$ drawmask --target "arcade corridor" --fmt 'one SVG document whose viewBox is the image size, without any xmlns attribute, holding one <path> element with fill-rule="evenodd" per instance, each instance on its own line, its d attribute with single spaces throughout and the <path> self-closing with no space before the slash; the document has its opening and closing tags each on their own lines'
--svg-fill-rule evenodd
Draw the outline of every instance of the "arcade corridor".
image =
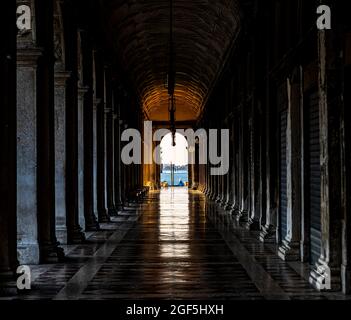
<svg viewBox="0 0 351 320">
<path fill-rule="evenodd" d="M 0 40 L 0 299 L 108 299 L 123 298 L 286 299 L 351 299 L 351 36 L 350 1 L 332 0 L 3 0 L 1 5 Z M 161 189 L 162 155 L 168 169 L 176 166 L 160 148 L 161 141 L 169 133 L 172 146 L 177 146 L 177 133 L 184 139 L 185 160 L 177 168 L 187 176 L 175 178 L 181 189 Z M 22 276 L 30 288 L 26 293 Z"/>
<path fill-rule="evenodd" d="M 101 231 L 90 234 L 85 244 L 66 247 L 66 261 L 60 264 L 33 266 L 33 291 L 23 295 L 18 299 L 97 300 L 126 299 L 130 300 L 143 299 L 160 300 L 158 299 L 212 300 L 301 299 L 344 299 L 340 294 L 321 294 L 312 289 L 299 267 L 295 271 L 296 265 L 283 262 L 276 257 L 272 250 L 255 240 L 255 235 L 243 230 L 232 231 L 226 222 L 214 216 L 211 207 L 200 192 L 190 192 L 185 188 L 174 188 L 150 193 L 143 203 L 132 207 L 110 223 L 103 225 Z"/>
</svg>

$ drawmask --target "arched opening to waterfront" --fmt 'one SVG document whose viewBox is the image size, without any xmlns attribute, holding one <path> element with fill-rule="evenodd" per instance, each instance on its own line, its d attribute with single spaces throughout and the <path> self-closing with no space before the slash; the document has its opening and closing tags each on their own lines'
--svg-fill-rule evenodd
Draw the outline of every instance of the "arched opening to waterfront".
<svg viewBox="0 0 351 320">
<path fill-rule="evenodd" d="M 160 179 L 162 187 L 187 187 L 189 183 L 188 156 L 188 145 L 187 141 L 183 135 L 176 133 L 175 140 L 176 144 L 173 147 L 172 134 L 170 133 L 163 138 L 161 142 L 161 175 Z"/>
</svg>

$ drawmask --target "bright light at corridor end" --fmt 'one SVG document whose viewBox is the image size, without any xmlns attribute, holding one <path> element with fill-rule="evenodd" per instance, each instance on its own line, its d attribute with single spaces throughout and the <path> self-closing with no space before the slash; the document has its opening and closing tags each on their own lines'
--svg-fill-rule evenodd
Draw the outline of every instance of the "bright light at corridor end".
<svg viewBox="0 0 351 320">
<path fill-rule="evenodd" d="M 172 134 L 166 135 L 162 140 L 160 148 L 161 148 L 161 160 L 163 164 L 172 164 L 182 166 L 187 165 L 189 161 L 188 144 L 186 139 L 183 135 L 176 133 L 176 146 L 172 146 Z"/>
<path fill-rule="evenodd" d="M 188 159 L 187 164 L 192 164 L 207 165 L 211 166 L 210 175 L 225 175 L 229 172 L 230 139 L 230 133 L 228 129 L 211 129 L 207 131 L 204 129 L 197 129 L 196 133 L 194 129 L 177 129 L 176 134 L 182 136 L 188 146 Z M 153 130 L 153 126 L 151 121 L 144 121 L 144 133 L 136 129 L 126 129 L 121 136 L 122 145 L 124 145 L 121 154 L 121 160 L 126 165 L 150 165 L 155 164 L 162 165 L 161 152 L 162 139 L 172 134 L 170 130 L 164 129 Z"/>
</svg>

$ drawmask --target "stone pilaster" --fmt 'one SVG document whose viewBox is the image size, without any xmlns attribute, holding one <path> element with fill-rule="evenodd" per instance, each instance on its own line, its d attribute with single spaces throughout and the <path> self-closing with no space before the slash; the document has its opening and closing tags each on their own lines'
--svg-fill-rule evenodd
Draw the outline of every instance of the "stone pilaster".
<svg viewBox="0 0 351 320">
<path fill-rule="evenodd" d="M 301 227 L 301 197 L 302 193 L 301 178 L 301 140 L 300 127 L 301 123 L 300 106 L 301 99 L 300 84 L 302 80 L 302 74 L 297 70 L 292 79 L 287 80 L 288 115 L 287 132 L 287 196 L 288 200 L 287 209 L 287 234 L 284 240 L 282 238 L 282 244 L 279 248 L 278 255 L 284 260 L 294 261 L 300 259 Z"/>
<path fill-rule="evenodd" d="M 351 165 L 349 160 L 351 157 L 351 111 L 349 107 L 351 100 L 351 93 L 349 89 L 351 82 L 351 72 L 350 61 L 348 61 L 347 66 L 344 66 L 342 73 L 344 76 L 345 85 L 343 94 L 344 98 L 344 101 L 340 102 L 341 106 L 341 113 L 340 117 L 341 121 L 340 131 L 341 147 L 341 179 L 342 191 L 341 195 L 342 201 L 342 215 L 343 213 L 342 222 L 342 259 L 341 272 L 342 290 L 344 294 L 351 294 L 351 200 L 350 196 L 351 188 Z M 350 49 L 345 51 L 345 56 L 351 57 Z M 348 43 L 351 43 L 350 39 L 348 39 Z"/>
<path fill-rule="evenodd" d="M 93 196 L 94 212 L 95 216 L 98 216 L 98 196 L 97 189 L 98 191 L 97 183 L 98 179 L 97 174 L 97 142 L 98 144 L 97 135 L 97 112 L 98 106 L 101 102 L 101 99 L 96 99 L 95 97 L 94 101 L 93 112 Z"/>
<path fill-rule="evenodd" d="M 260 227 L 260 220 L 259 211 L 256 206 L 257 196 L 258 198 L 257 189 L 257 174 L 256 176 L 257 156 L 258 148 L 255 140 L 259 138 L 259 131 L 257 131 L 256 122 L 256 117 L 255 112 L 257 112 L 256 107 L 255 109 L 253 104 L 251 113 L 251 117 L 249 123 L 249 144 L 250 148 L 249 153 L 249 208 L 249 215 L 246 227 L 251 230 L 258 231 Z"/>
<path fill-rule="evenodd" d="M 83 87 L 80 85 L 78 89 L 78 115 L 77 119 L 78 133 L 78 188 L 78 207 L 79 225 L 85 228 L 84 205 L 84 128 L 83 124 L 84 110 L 84 96 L 88 90 L 88 88 Z"/>
<path fill-rule="evenodd" d="M 65 108 L 64 112 L 65 118 L 60 120 L 65 122 L 64 134 L 63 141 L 55 141 L 65 147 L 64 171 L 65 191 L 65 202 L 67 234 L 67 241 L 71 244 L 84 242 L 85 236 L 79 224 L 78 195 L 78 79 L 77 28 L 73 20 L 72 2 L 62 2 L 57 0 L 55 27 L 56 36 L 55 34 L 55 52 L 56 62 L 55 66 L 56 74 L 56 82 L 62 83 L 65 82 L 65 86 L 60 90 L 65 96 Z M 69 70 L 69 77 L 66 78 L 65 70 Z M 65 17 L 65 26 L 63 26 L 63 14 Z M 60 92 L 60 99 L 63 97 Z"/>
<path fill-rule="evenodd" d="M 37 185 L 37 81 L 38 58 L 42 55 L 42 50 L 34 47 L 19 48 L 17 54 L 17 195 L 17 215 L 18 253 L 18 257 L 21 264 L 38 264 L 40 257 L 39 253 L 38 230 Z"/>
<path fill-rule="evenodd" d="M 67 72 L 55 72 L 55 197 L 56 219 L 56 232 L 58 241 L 65 244 L 68 242 L 67 227 L 66 188 L 66 98 L 66 89 L 67 81 L 71 74 Z"/>
<path fill-rule="evenodd" d="M 338 133 L 340 129 L 339 115 L 338 114 L 340 108 L 338 96 L 339 92 L 332 89 L 338 87 L 335 78 L 335 71 L 337 68 L 335 55 L 340 57 L 341 55 L 336 46 L 333 31 L 324 31 L 318 31 L 318 50 L 319 70 L 318 81 L 320 122 L 321 168 L 321 254 L 318 261 L 312 270 L 310 276 L 310 283 L 319 290 L 328 290 L 337 291 L 341 290 L 341 266 L 342 262 L 341 247 L 342 241 L 341 237 L 342 231 L 341 224 L 340 183 L 340 157 L 339 159 L 340 145 L 338 139 Z"/>
<path fill-rule="evenodd" d="M 115 171 L 114 150 L 115 146 L 114 133 L 114 125 L 113 102 L 112 77 L 109 68 L 105 67 L 105 72 L 106 98 L 105 121 L 105 129 L 106 147 L 105 151 L 106 175 L 106 198 L 107 203 L 108 215 L 112 216 L 116 216 L 117 212 L 115 204 L 115 180 Z"/>
<path fill-rule="evenodd" d="M 105 157 L 105 107 L 102 101 L 97 108 L 97 169 L 97 196 L 98 214 L 99 222 L 107 222 L 110 220 L 107 212 L 106 193 L 106 184 Z"/>
<path fill-rule="evenodd" d="M 265 219 L 262 223 L 262 229 L 260 235 L 260 241 L 267 243 L 272 243 L 276 242 L 277 224 L 277 214 L 278 214 L 276 206 L 274 202 L 275 189 L 275 185 L 274 181 L 278 179 L 275 178 L 276 168 L 275 160 L 277 157 L 277 148 L 274 142 L 275 141 L 274 132 L 275 134 L 274 118 L 275 110 L 271 107 L 270 98 L 271 98 L 270 91 L 270 83 L 267 79 L 266 96 L 265 133 L 266 137 L 265 142 L 265 153 L 264 155 L 267 160 L 266 163 L 266 175 L 264 181 L 266 192 L 266 198 L 262 200 L 266 202 L 266 210 Z"/>
<path fill-rule="evenodd" d="M 64 257 L 63 249 L 58 247 L 58 243 L 56 238 L 55 221 L 55 106 L 54 97 L 55 93 L 54 84 L 54 41 L 53 22 L 54 18 L 53 7 L 53 2 L 46 2 L 39 0 L 37 5 L 43 9 L 36 12 L 37 26 L 41 25 L 36 30 L 37 46 L 43 48 L 43 53 L 38 62 L 37 101 L 37 152 L 38 156 L 37 171 L 37 190 L 38 234 L 40 254 L 40 259 L 41 263 L 56 262 L 60 260 Z"/>
<path fill-rule="evenodd" d="M 94 211 L 94 158 L 93 149 L 94 145 L 93 118 L 94 101 L 93 82 L 93 52 L 91 35 L 86 31 L 80 30 L 81 56 L 81 82 L 85 90 L 83 98 L 83 126 L 84 148 L 84 207 L 85 229 L 88 231 L 95 231 L 100 229 Z"/>
<path fill-rule="evenodd" d="M 231 155 L 232 159 L 231 166 L 231 177 L 230 181 L 231 181 L 230 185 L 231 191 L 230 190 L 231 208 L 231 213 L 235 218 L 239 213 L 239 179 L 240 175 L 239 168 L 239 131 L 240 133 L 239 126 L 239 117 L 236 112 L 232 124 L 232 130 Z"/>
<path fill-rule="evenodd" d="M 123 204 L 121 196 L 122 192 L 121 177 L 121 166 L 122 168 L 121 159 L 121 126 L 119 108 L 120 108 L 120 104 L 118 102 L 118 106 L 114 106 L 117 108 L 114 120 L 115 122 L 115 154 L 114 158 L 115 162 L 115 203 L 117 211 L 121 211 L 123 208 Z"/>
<path fill-rule="evenodd" d="M 224 209 L 228 211 L 232 211 L 234 203 L 234 194 L 235 190 L 234 179 L 235 170 L 234 153 L 234 125 L 232 120 L 229 121 L 232 121 L 232 125 L 230 129 L 230 135 L 229 156 L 229 171 L 226 176 L 226 195 L 224 205 Z"/>
<path fill-rule="evenodd" d="M 87 96 L 89 93 L 89 87 L 85 86 L 80 86 L 78 89 L 78 184 L 79 224 L 87 231 L 94 231 L 99 229 L 99 228 L 93 209 L 93 201 L 94 199 L 92 190 L 94 182 L 93 177 L 93 155 L 88 155 L 86 142 L 87 136 L 91 135 L 85 132 L 87 129 L 87 124 L 85 123 L 86 111 Z M 87 196 L 91 196 L 93 197 L 87 201 Z M 90 137 L 89 139 L 89 147 L 90 145 Z M 92 130 L 93 126 L 89 129 Z"/>
<path fill-rule="evenodd" d="M 248 148 L 247 133 L 247 126 L 246 122 L 247 120 L 245 108 L 241 106 L 239 129 L 239 173 L 240 171 L 239 180 L 239 209 L 238 214 L 236 217 L 237 220 L 245 224 L 248 220 L 249 200 L 248 193 L 249 177 L 250 179 L 248 168 L 248 160 L 247 162 L 248 153 L 247 146 Z"/>
</svg>

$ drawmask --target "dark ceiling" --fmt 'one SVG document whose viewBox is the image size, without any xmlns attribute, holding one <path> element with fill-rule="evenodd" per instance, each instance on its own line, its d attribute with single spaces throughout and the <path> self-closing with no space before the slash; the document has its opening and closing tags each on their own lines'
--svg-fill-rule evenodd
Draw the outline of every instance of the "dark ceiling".
<svg viewBox="0 0 351 320">
<path fill-rule="evenodd" d="M 197 119 L 212 87 L 221 70 L 232 44 L 237 36 L 240 27 L 239 10 L 236 0 L 217 0 L 213 1 L 199 0 L 173 0 L 174 12 L 174 39 L 176 83 L 175 91 L 176 103 L 176 121 L 189 121 Z M 165 121 L 169 120 L 168 107 L 168 93 L 165 86 L 169 64 L 170 6 L 170 0 L 133 0 L 129 1 L 113 0 L 103 0 L 106 28 L 111 34 L 121 64 L 130 79 L 135 85 L 146 114 L 151 121 Z"/>
</svg>

